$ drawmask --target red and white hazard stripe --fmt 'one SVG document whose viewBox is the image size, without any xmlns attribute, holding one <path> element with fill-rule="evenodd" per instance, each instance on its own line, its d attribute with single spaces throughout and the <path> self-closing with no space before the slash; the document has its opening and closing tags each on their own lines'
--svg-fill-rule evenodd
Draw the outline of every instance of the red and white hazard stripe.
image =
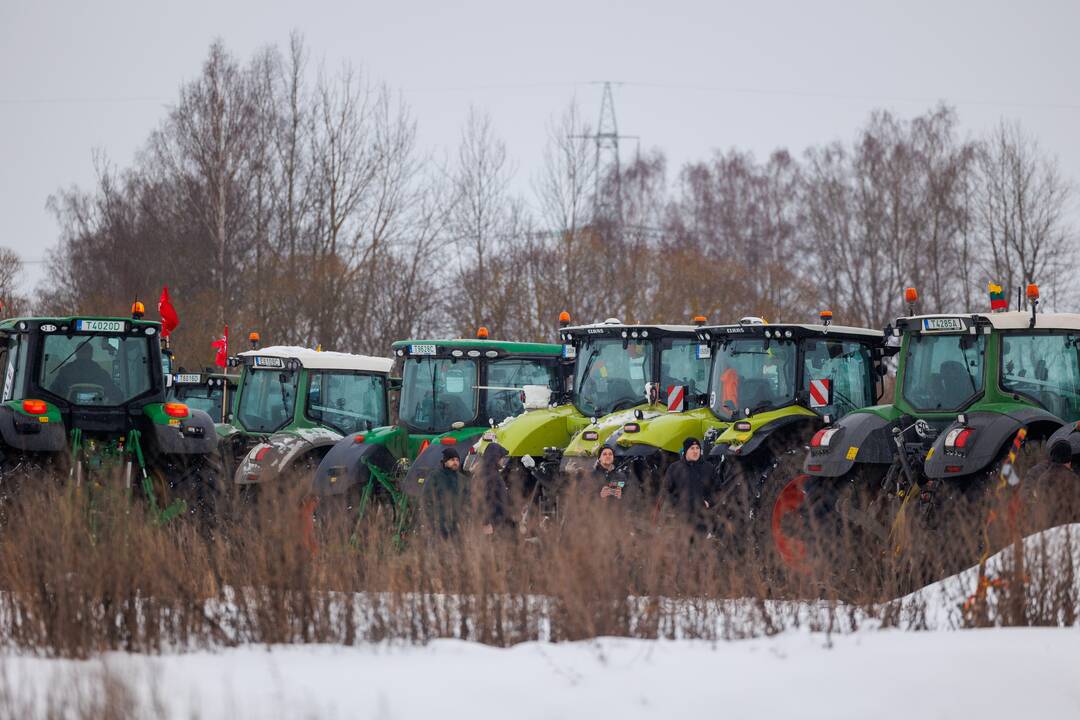
<svg viewBox="0 0 1080 720">
<path fill-rule="evenodd" d="M 685 394 L 686 387 L 677 385 L 667 387 L 667 408 L 668 412 L 683 412 L 685 405 Z"/>
<path fill-rule="evenodd" d="M 829 406 L 829 389 L 831 381 L 828 379 L 810 380 L 810 404 L 811 408 L 819 408 Z"/>
</svg>

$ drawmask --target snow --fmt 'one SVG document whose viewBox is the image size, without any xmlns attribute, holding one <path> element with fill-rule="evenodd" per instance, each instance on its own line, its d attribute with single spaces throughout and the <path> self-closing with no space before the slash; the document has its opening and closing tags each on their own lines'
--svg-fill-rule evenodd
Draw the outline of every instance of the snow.
<svg viewBox="0 0 1080 720">
<path fill-rule="evenodd" d="M 294 346 L 271 346 L 239 353 L 243 357 L 263 356 L 296 359 L 306 368 L 313 369 L 340 370 L 352 370 L 383 373 L 389 373 L 394 363 L 393 359 L 329 351 L 322 351 Z"/>
<path fill-rule="evenodd" d="M 1005 311 L 1007 312 L 993 313 L 959 314 L 945 315 L 941 314 L 912 316 L 905 318 L 916 322 L 926 318 L 966 318 L 977 317 L 987 320 L 996 329 L 1002 330 L 1029 329 L 1030 325 L 1031 315 L 1030 311 Z M 1080 314 L 1070 313 L 1041 313 L 1036 314 L 1036 328 L 1080 329 Z"/>
<path fill-rule="evenodd" d="M 353 648 L 326 646 L 253 647 L 150 658 L 116 653 L 81 662 L 12 657 L 2 660 L 6 677 L 21 698 L 42 692 L 59 678 L 103 671 L 129 681 L 148 708 L 152 694 L 165 702 L 171 717 L 230 718 L 357 717 L 396 718 L 595 718 L 716 717 L 739 718 L 919 718 L 957 715 L 980 718 L 1075 717 L 1080 713 L 1080 666 L 1076 662 L 1080 636 L 1075 629 L 1026 628 L 939 632 L 870 631 L 840 636 L 796 631 L 768 638 L 712 644 L 700 641 L 658 641 L 609 638 L 564 644 L 526 643 L 505 649 L 445 639 L 423 647 L 383 645 Z"/>
</svg>

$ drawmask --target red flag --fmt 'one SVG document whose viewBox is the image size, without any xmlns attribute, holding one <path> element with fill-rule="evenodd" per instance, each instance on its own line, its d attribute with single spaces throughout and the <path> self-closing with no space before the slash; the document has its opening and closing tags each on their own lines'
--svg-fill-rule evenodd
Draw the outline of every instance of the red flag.
<svg viewBox="0 0 1080 720">
<path fill-rule="evenodd" d="M 212 345 L 217 351 L 215 359 L 215 365 L 223 368 L 227 368 L 228 352 L 228 340 L 229 332 L 228 325 L 225 325 L 222 338 L 213 342 Z"/>
<path fill-rule="evenodd" d="M 167 286 L 164 286 L 159 300 L 158 309 L 162 324 L 161 336 L 166 339 L 176 328 L 179 324 L 179 319 L 176 311 L 170 300 Z"/>
</svg>

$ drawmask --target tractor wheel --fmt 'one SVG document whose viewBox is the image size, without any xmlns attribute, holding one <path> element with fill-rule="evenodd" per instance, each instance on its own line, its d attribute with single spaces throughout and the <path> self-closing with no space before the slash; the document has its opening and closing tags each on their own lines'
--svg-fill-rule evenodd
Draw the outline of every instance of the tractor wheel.
<svg viewBox="0 0 1080 720">
<path fill-rule="evenodd" d="M 834 595 L 846 599 L 865 598 L 880 591 L 886 569 L 882 562 L 888 547 L 889 510 L 883 505 L 884 499 L 878 491 L 886 466 L 857 467 L 845 476 L 837 478 L 812 477 L 797 471 L 775 497 L 768 522 L 774 561 L 784 567 L 790 584 L 802 593 Z"/>
</svg>

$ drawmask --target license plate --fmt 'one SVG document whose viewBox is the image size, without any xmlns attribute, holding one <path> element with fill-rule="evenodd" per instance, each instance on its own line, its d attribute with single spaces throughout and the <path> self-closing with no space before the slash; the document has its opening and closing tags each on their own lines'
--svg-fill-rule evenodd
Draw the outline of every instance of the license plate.
<svg viewBox="0 0 1080 720">
<path fill-rule="evenodd" d="M 496 439 L 496 433 L 493 431 L 485 431 L 482 436 L 482 440 L 489 442 L 494 442 Z"/>
<path fill-rule="evenodd" d="M 963 331 L 964 325 L 960 318 L 923 318 L 923 332 L 930 332 Z"/>
<path fill-rule="evenodd" d="M 201 383 L 201 375 L 197 374 L 176 374 L 176 383 L 189 384 L 197 384 Z"/>
<path fill-rule="evenodd" d="M 410 354 L 415 355 L 421 355 L 432 356 L 437 354 L 437 349 L 435 344 L 416 344 L 410 346 L 409 349 Z"/>
<path fill-rule="evenodd" d="M 697 346 L 696 358 L 701 359 L 711 359 L 711 346 L 702 344 Z"/>
<path fill-rule="evenodd" d="M 564 345 L 562 349 L 562 357 L 568 359 L 576 359 L 576 347 L 572 345 Z"/>
<path fill-rule="evenodd" d="M 254 366 L 264 368 L 279 369 L 284 368 L 284 359 L 276 357 L 256 356 L 254 359 Z"/>
<path fill-rule="evenodd" d="M 77 320 L 75 326 L 76 331 L 85 332 L 96 332 L 119 333 L 124 331 L 126 322 L 117 320 Z"/>
</svg>

